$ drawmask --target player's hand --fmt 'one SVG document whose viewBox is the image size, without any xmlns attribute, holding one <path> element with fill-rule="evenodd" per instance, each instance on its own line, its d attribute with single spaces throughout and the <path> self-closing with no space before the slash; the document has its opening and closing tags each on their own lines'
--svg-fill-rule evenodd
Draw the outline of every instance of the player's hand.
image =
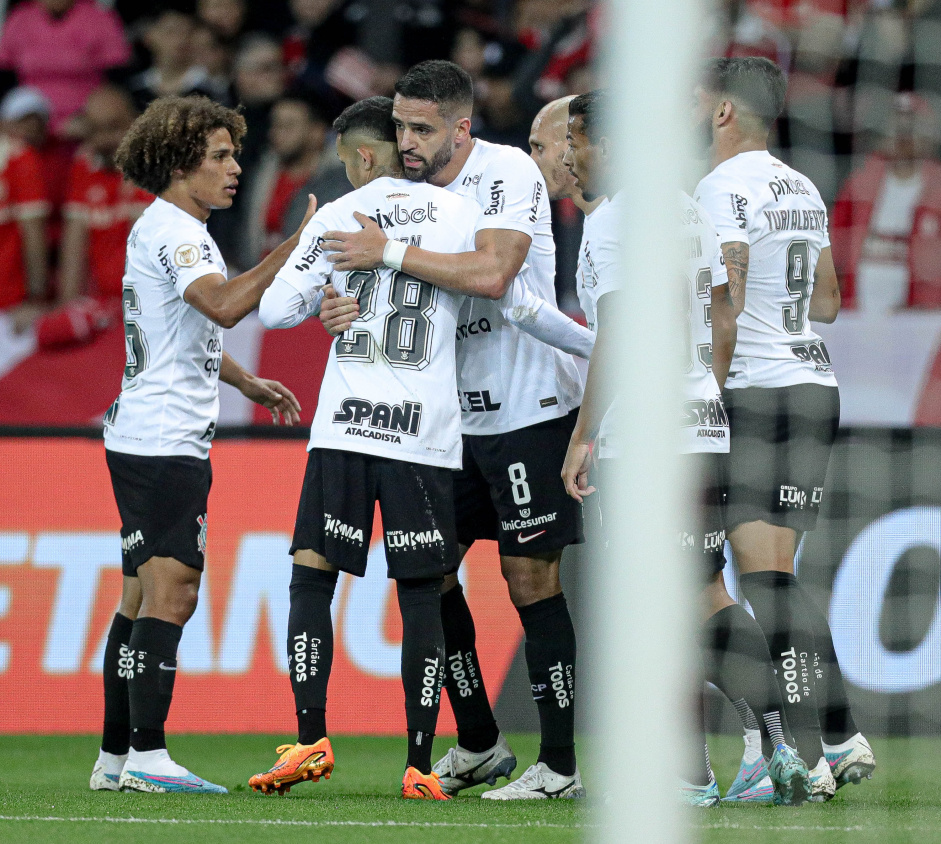
<svg viewBox="0 0 941 844">
<path fill-rule="evenodd" d="M 366 215 L 354 211 L 354 218 L 363 226 L 362 230 L 355 232 L 328 231 L 323 234 L 323 247 L 328 259 L 338 271 L 369 270 L 383 266 L 383 252 L 388 239 L 376 222 Z"/>
<path fill-rule="evenodd" d="M 241 387 L 241 391 L 246 397 L 270 410 L 272 415 L 272 420 L 275 425 L 283 424 L 287 426 L 292 426 L 300 423 L 300 414 L 301 408 L 297 399 L 292 392 L 279 382 L 250 375 L 244 381 Z"/>
<path fill-rule="evenodd" d="M 303 219 L 297 230 L 299 236 L 316 212 L 318 206 L 318 202 L 314 194 L 308 194 L 309 202 Z"/>
<path fill-rule="evenodd" d="M 582 442 L 570 442 L 566 454 L 561 475 L 567 494 L 580 503 L 587 497 L 595 492 L 596 488 L 588 485 L 588 475 L 591 461 L 590 444 Z"/>
<path fill-rule="evenodd" d="M 319 317 L 328 333 L 334 336 L 341 334 L 350 328 L 353 321 L 359 317 L 359 303 L 357 299 L 352 297 L 339 297 L 332 285 L 326 285 L 324 289 L 324 297 L 321 302 L 321 307 Z"/>
</svg>

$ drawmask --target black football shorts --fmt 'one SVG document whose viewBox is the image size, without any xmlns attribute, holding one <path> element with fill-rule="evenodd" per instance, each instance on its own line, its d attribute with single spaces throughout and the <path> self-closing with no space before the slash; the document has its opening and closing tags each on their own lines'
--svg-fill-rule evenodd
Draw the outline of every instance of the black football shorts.
<svg viewBox="0 0 941 844">
<path fill-rule="evenodd" d="M 203 571 L 207 532 L 207 502 L 212 480 L 210 460 L 187 456 L 141 456 L 106 450 L 106 457 L 115 498 L 122 522 L 122 569 L 125 576 L 135 576 L 139 567 L 153 557 L 169 557 L 197 570 Z"/>
<path fill-rule="evenodd" d="M 781 388 L 746 388 L 725 390 L 723 397 L 730 425 L 729 491 L 725 517 L 728 532 L 744 522 L 759 521 L 803 531 L 814 530 L 822 499 L 830 454 L 839 424 L 840 402 L 838 387 L 818 384 L 802 384 Z"/>
<path fill-rule="evenodd" d="M 561 477 L 562 465 L 578 412 L 577 408 L 565 416 L 502 434 L 465 436 L 463 440 L 463 468 L 455 474 L 454 487 L 458 539 L 462 545 L 469 546 L 477 539 L 498 540 L 500 555 L 523 557 L 560 551 L 569 545 L 584 542 L 581 505 L 566 494 Z"/>
<path fill-rule="evenodd" d="M 437 578 L 456 570 L 459 561 L 454 523 L 453 470 L 333 449 L 314 448 L 309 453 L 290 554 L 300 550 L 311 550 L 323 556 L 330 565 L 357 576 L 365 574 L 377 501 L 382 517 L 388 576 L 395 579 Z"/>
</svg>

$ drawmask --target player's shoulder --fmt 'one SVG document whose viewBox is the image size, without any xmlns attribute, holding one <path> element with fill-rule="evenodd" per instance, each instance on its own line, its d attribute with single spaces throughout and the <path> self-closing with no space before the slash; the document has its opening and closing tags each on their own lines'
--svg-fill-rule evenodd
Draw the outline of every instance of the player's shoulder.
<svg viewBox="0 0 941 844">
<path fill-rule="evenodd" d="M 712 219 L 707 209 L 699 202 L 684 191 L 680 191 L 679 196 L 679 204 L 681 215 L 681 224 L 685 227 L 699 227 L 707 229 L 712 232 L 715 232 L 715 227 Z"/>
<path fill-rule="evenodd" d="M 521 149 L 512 145 L 495 143 L 475 138 L 475 148 L 483 173 L 499 170 L 510 175 L 539 175 L 538 167 L 529 155 Z"/>
</svg>

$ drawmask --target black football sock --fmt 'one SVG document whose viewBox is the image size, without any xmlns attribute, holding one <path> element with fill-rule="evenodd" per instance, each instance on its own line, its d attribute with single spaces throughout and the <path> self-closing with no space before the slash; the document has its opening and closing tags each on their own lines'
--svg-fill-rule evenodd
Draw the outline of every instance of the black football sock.
<svg viewBox="0 0 941 844">
<path fill-rule="evenodd" d="M 492 748 L 497 742 L 499 733 L 482 678 L 476 646 L 475 624 L 461 585 L 457 585 L 441 595 L 441 613 L 445 647 L 445 685 L 458 728 L 458 744 L 463 748 L 472 752 L 481 752 Z"/>
<path fill-rule="evenodd" d="M 787 723 L 791 730 L 798 753 L 810 769 L 816 765 L 823 753 L 812 662 L 815 651 L 813 625 L 807 599 L 793 574 L 774 571 L 760 571 L 741 575 L 740 580 L 743 592 L 754 609 L 756 619 L 765 634 L 782 699 Z"/>
<path fill-rule="evenodd" d="M 157 618 L 147 617 L 135 620 L 130 638 L 128 659 L 131 663 L 128 691 L 131 734 L 130 739 L 131 746 L 139 752 L 166 748 L 164 726 L 169 712 L 177 668 L 177 650 L 184 627 Z"/>
<path fill-rule="evenodd" d="M 326 736 L 326 712 L 327 688 L 332 666 L 333 650 L 333 631 L 331 608 L 339 573 L 325 571 L 306 566 L 294 564 L 292 568 L 287 644 L 289 671 L 298 723 L 298 743 L 307 745 L 315 743 Z"/>
<path fill-rule="evenodd" d="M 809 614 L 813 624 L 816 653 L 815 667 L 818 674 L 816 684 L 819 716 L 824 740 L 827 744 L 842 744 L 859 731 L 852 715 L 843 677 L 833 643 L 832 635 L 827 617 L 810 595 L 801 587 L 806 597 Z"/>
<path fill-rule="evenodd" d="M 703 639 L 706 679 L 722 691 L 735 706 L 741 717 L 747 709 L 752 714 L 748 723 L 743 719 L 745 729 L 758 729 L 762 735 L 763 754 L 770 759 L 776 745 L 783 742 L 793 745 L 783 713 L 783 703 L 775 675 L 766 638 L 757 622 L 738 604 L 733 604 L 717 612 L 706 621 L 703 630 Z M 738 701 L 745 703 L 744 710 Z"/>
<path fill-rule="evenodd" d="M 444 679 L 444 637 L 441 624 L 441 602 L 440 589 L 444 578 L 398 580 L 396 584 L 403 629 L 401 661 L 401 674 L 404 691 L 408 736 L 408 748 L 407 767 L 414 767 L 423 774 L 431 773 L 431 753 L 440 704 L 440 694 Z"/>
<path fill-rule="evenodd" d="M 108 634 L 103 663 L 104 699 L 104 718 L 101 748 L 104 752 L 120 756 L 127 754 L 130 744 L 130 717 L 128 693 L 129 655 L 129 644 L 134 622 L 118 612 L 114 617 Z M 122 666 L 122 660 L 128 664 Z"/>
<path fill-rule="evenodd" d="M 574 737 L 574 711 L 576 646 L 575 633 L 564 594 L 560 594 L 517 609 L 525 634 L 525 656 L 534 699 L 536 703 L 540 723 L 541 741 L 538 759 L 556 773 L 567 776 L 574 775 L 576 768 Z"/>
</svg>

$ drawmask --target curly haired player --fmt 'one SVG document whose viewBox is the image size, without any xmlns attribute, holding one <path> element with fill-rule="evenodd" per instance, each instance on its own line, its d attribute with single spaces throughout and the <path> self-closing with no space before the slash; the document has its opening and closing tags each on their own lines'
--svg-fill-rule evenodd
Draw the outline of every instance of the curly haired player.
<svg viewBox="0 0 941 844">
<path fill-rule="evenodd" d="M 226 792 L 172 761 L 166 748 L 164 726 L 171 704 L 181 630 L 196 608 L 207 534 L 207 501 L 211 480 L 209 452 L 218 414 L 220 378 L 272 412 L 273 422 L 299 423 L 299 406 L 293 394 L 278 382 L 253 377 L 222 351 L 222 327 L 232 327 L 253 310 L 299 239 L 296 233 L 253 269 L 228 280 L 225 264 L 205 225 L 212 210 L 231 206 L 241 170 L 235 158 L 246 127 L 241 115 L 206 98 L 159 98 L 135 121 L 117 152 L 116 162 L 128 179 L 157 196 L 133 227 L 128 238 L 123 293 L 127 358 L 120 395 L 104 417 L 106 455 L 122 523 L 123 595 L 109 633 L 104 660 L 105 707 L 102 746 L 90 780 L 91 789 L 157 792 Z"/>
</svg>

